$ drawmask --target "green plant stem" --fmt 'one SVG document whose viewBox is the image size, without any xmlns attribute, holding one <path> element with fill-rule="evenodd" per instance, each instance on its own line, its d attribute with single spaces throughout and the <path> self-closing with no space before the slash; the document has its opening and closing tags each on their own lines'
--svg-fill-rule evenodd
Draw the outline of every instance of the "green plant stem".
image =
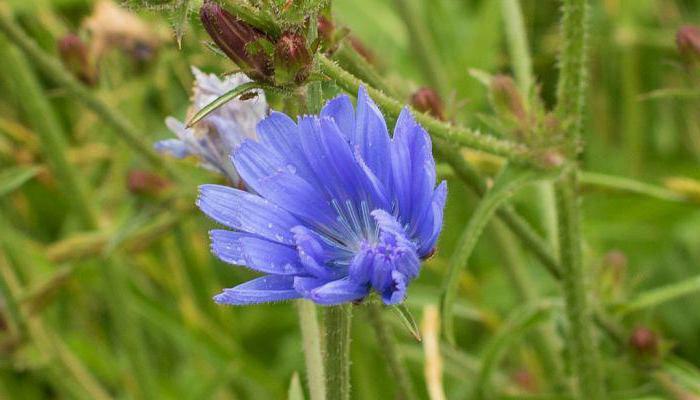
<svg viewBox="0 0 700 400">
<path fill-rule="evenodd" d="M 530 163 L 527 149 L 524 146 L 483 134 L 478 131 L 450 125 L 427 115 L 413 111 L 416 120 L 421 123 L 424 128 L 434 136 L 448 141 L 507 158 L 515 163 Z M 356 93 L 360 85 L 364 85 L 372 98 L 376 101 L 389 116 L 396 118 L 404 107 L 401 102 L 390 97 L 386 94 L 366 84 L 323 55 L 318 55 L 319 64 L 322 71 L 327 77 L 335 81 L 338 86 L 351 93 Z"/>
<path fill-rule="evenodd" d="M 310 301 L 302 299 L 296 302 L 303 343 L 303 348 L 306 366 L 307 378 L 311 400 L 322 400 L 326 399 L 326 381 L 321 349 L 321 331 L 318 322 L 316 308 L 315 304 Z"/>
<path fill-rule="evenodd" d="M 562 270 L 562 285 L 568 322 L 567 347 L 572 369 L 576 377 L 579 398 L 594 400 L 606 398 L 599 362 L 598 349 L 593 335 L 592 316 L 590 309 L 586 281 L 586 274 L 582 256 L 582 240 L 579 201 L 578 167 L 575 160 L 578 155 L 582 124 L 587 75 L 588 5 L 586 0 L 563 0 L 562 26 L 563 44 L 560 59 L 560 73 L 557 91 L 557 112 L 564 124 L 564 129 L 568 142 L 568 156 L 571 160 L 556 185 L 557 208 L 559 221 L 559 239 Z"/>
<path fill-rule="evenodd" d="M 632 312 L 651 307 L 670 301 L 674 300 L 693 293 L 700 292 L 700 276 L 696 276 L 680 282 L 657 288 L 655 288 L 640 294 L 635 298 L 621 305 L 619 315 L 623 316 Z"/>
<path fill-rule="evenodd" d="M 650 197 L 666 201 L 683 202 L 688 200 L 675 192 L 662 187 L 635 180 L 630 178 L 591 172 L 583 171 L 580 174 L 580 181 L 583 186 L 591 186 L 633 193 Z"/>
<path fill-rule="evenodd" d="M 443 95 L 447 95 L 450 87 L 447 80 L 447 75 L 442 65 L 439 55 L 436 50 L 429 30 L 415 7 L 423 3 L 407 0 L 394 0 L 394 3 L 408 31 L 409 39 L 412 44 L 411 48 L 416 54 L 419 63 L 424 72 L 423 75 L 436 90 Z"/>
<path fill-rule="evenodd" d="M 441 313 L 445 336 L 450 344 L 455 345 L 452 310 L 457 294 L 459 273 L 466 265 L 486 225 L 499 207 L 512 196 L 515 192 L 533 179 L 533 171 L 525 170 L 506 165 L 496 178 L 493 187 L 486 192 L 477 205 L 469 219 L 467 224 L 459 238 L 454 252 L 450 257 L 447 274 L 443 282 L 443 295 L 441 301 Z"/>
<path fill-rule="evenodd" d="M 568 329 L 567 352 L 571 359 L 571 363 L 578 382 L 578 390 L 581 398 L 594 400 L 604 398 L 604 394 L 598 362 L 597 346 L 593 336 L 592 317 L 588 303 L 586 279 L 582 257 L 579 207 L 576 193 L 578 189 L 576 171 L 571 168 L 556 186 L 557 203 L 559 214 L 560 250 L 562 262 L 562 288 L 566 307 L 566 313 L 569 325 Z"/>
<path fill-rule="evenodd" d="M 535 80 L 533 71 L 531 54 L 529 48 L 521 4 L 521 0 L 503 0 L 501 4 L 505 30 L 513 70 L 519 89 L 526 99 L 531 99 L 534 94 L 532 89 Z M 539 217 L 545 230 L 547 239 L 553 247 L 557 249 L 556 214 L 556 209 L 552 182 L 542 181 L 535 186 L 537 198 L 537 206 Z M 529 107 L 529 102 L 526 102 L 526 107 Z"/>
<path fill-rule="evenodd" d="M 527 43 L 527 36 L 524 25 L 524 21 L 520 4 L 520 0 L 502 0 L 501 2 L 505 28 L 513 70 L 517 82 L 520 90 L 525 96 L 528 96 L 532 87 L 533 83 L 532 61 Z"/>
<path fill-rule="evenodd" d="M 508 231 L 502 222 L 494 222 L 492 225 L 496 240 L 499 244 L 503 260 L 503 265 L 507 273 L 520 301 L 527 304 L 533 304 L 539 301 L 536 284 L 532 280 L 522 264 L 522 256 L 511 232 Z M 560 392 L 566 391 L 566 382 L 563 372 L 562 366 L 557 357 L 555 340 L 556 334 L 550 325 L 538 327 L 536 333 L 531 336 L 532 343 L 539 356 L 540 361 L 548 379 L 552 384 L 553 388 Z"/>
<path fill-rule="evenodd" d="M 370 321 L 374 329 L 379 346 L 380 351 L 385 359 L 390 373 L 396 383 L 398 391 L 398 399 L 405 400 L 415 400 L 417 399 L 411 378 L 399 352 L 395 337 L 390 327 L 385 322 L 381 306 L 375 302 L 369 302 L 367 307 Z"/>
<path fill-rule="evenodd" d="M 11 17 L 0 11 L 0 32 L 4 33 L 10 41 L 24 52 L 31 61 L 35 65 L 58 84 L 66 89 L 72 96 L 94 112 L 104 121 L 115 129 L 121 139 L 136 152 L 140 154 L 150 163 L 154 166 L 163 169 L 172 178 L 178 178 L 176 172 L 152 150 L 151 146 L 142 140 L 142 134 L 131 125 L 125 117 L 99 99 L 88 89 L 63 68 L 62 64 L 56 59 L 47 54 L 13 22 Z"/>
<path fill-rule="evenodd" d="M 327 400 L 350 400 L 350 343 L 352 304 L 341 304 L 343 305 L 333 306 L 326 308 L 325 318 L 326 346 L 326 376 Z"/>
<path fill-rule="evenodd" d="M 555 256 L 547 241 L 540 236 L 527 221 L 508 205 L 503 205 L 497 211 L 498 217 L 508 226 L 523 244 L 525 248 L 529 250 L 539 259 L 542 264 L 550 273 L 554 277 L 558 279 L 560 276 L 560 269 L 559 262 Z M 437 140 L 433 142 L 436 153 L 443 159 L 449 163 L 457 177 L 461 180 L 473 191 L 482 198 L 488 189 L 485 181 L 464 158 L 458 151 L 452 148 L 443 141 Z"/>
</svg>

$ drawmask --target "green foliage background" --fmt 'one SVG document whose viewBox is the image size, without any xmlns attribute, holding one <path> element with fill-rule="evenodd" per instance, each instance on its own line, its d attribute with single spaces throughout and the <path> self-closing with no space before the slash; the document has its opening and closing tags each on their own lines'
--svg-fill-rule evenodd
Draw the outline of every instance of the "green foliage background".
<svg viewBox="0 0 700 400">
<path fill-rule="evenodd" d="M 0 35 L 0 60 L 11 55 L 22 63 L 0 68 L 0 267 L 2 283 L 0 346 L 0 398 L 19 399 L 116 397 L 150 399 L 285 399 L 293 374 L 305 375 L 297 315 L 292 303 L 229 309 L 214 305 L 211 296 L 254 275 L 222 263 L 209 255 L 207 230 L 214 225 L 192 207 L 197 184 L 221 180 L 188 163 L 168 160 L 181 179 L 158 197 L 132 194 L 125 185 L 129 171 L 154 169 L 115 137 L 114 129 L 80 104 Z M 615 318 L 622 343 L 599 334 L 606 380 L 615 398 L 675 398 L 677 389 L 700 397 L 700 283 L 700 209 L 697 201 L 670 201 L 586 183 L 584 201 L 585 259 L 595 306 Z M 652 184 L 671 198 L 679 195 L 661 187 L 668 177 L 700 178 L 700 70 L 685 68 L 675 46 L 675 32 L 681 24 L 700 23 L 700 5 L 697 1 L 603 0 L 593 1 L 589 99 L 585 118 L 583 170 L 620 176 Z M 488 90 L 468 73 L 470 69 L 511 74 L 501 4 L 495 0 L 338 0 L 333 2 L 333 15 L 371 50 L 384 77 L 407 95 L 426 84 L 445 88 L 448 113 L 458 123 L 489 128 Z M 443 344 L 444 386 L 449 399 L 471 398 L 484 357 L 495 346 L 505 346 L 493 374 L 494 391 L 504 398 L 535 398 L 536 393 L 552 392 L 551 375 L 537 360 L 532 338 L 539 333 L 515 332 L 508 344 L 493 343 L 510 327 L 505 321 L 522 303 L 504 266 L 510 253 L 539 296 L 556 304 L 560 289 L 525 248 L 504 249 L 503 229 L 489 224 L 461 279 L 456 326 L 458 350 Z M 207 38 L 193 12 L 179 50 L 169 23 L 182 12 L 139 11 L 162 42 L 153 59 L 138 63 L 122 51 L 109 51 L 99 63 L 99 84 L 90 90 L 129 121 L 148 143 L 170 136 L 162 120 L 169 115 L 184 119 L 191 87 L 190 64 L 211 72 L 227 72 L 233 65 L 202 45 Z M 5 0 L 0 12 L 9 12 L 46 53 L 57 54 L 56 41 L 69 32 L 80 32 L 80 24 L 94 6 L 91 0 Z M 444 228 L 437 255 L 427 263 L 410 290 L 408 306 L 419 321 L 425 305 L 436 304 L 447 261 L 475 205 L 475 197 L 448 174 L 450 191 Z M 521 2 L 538 86 L 546 105 L 553 106 L 557 72 L 559 2 L 526 0 Z M 353 399 L 393 399 L 394 390 L 364 308 L 357 305 L 353 327 L 352 360 Z M 88 199 L 98 214 L 99 228 L 86 232 L 72 206 L 74 199 L 48 167 L 36 134 L 45 118 L 54 118 L 66 136 L 68 159 L 87 183 Z M 429 29 L 437 75 L 426 74 L 396 6 L 411 6 Z M 388 311 L 420 397 L 426 398 L 423 349 Z M 681 282 L 690 284 L 689 295 L 617 315 L 644 291 Z M 652 329 L 661 338 L 659 357 L 639 357 L 626 341 L 638 325 Z M 542 233 L 545 229 L 534 189 L 517 195 L 515 205 Z M 565 322 L 557 305 L 546 321 L 556 342 Z M 38 114 L 26 104 L 44 101 L 51 116 Z M 27 80 L 40 89 L 38 100 L 21 81 Z M 525 374 L 535 389 L 529 393 L 522 381 Z M 284 99 L 272 97 L 273 107 L 284 107 Z M 610 278 L 618 268 L 623 271 L 619 279 Z"/>
</svg>

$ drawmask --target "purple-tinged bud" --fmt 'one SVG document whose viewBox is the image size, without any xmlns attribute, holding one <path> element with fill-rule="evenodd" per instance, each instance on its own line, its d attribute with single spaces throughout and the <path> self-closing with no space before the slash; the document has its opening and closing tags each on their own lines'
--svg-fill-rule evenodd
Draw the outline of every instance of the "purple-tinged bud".
<svg viewBox="0 0 700 400">
<path fill-rule="evenodd" d="M 94 85 L 96 82 L 96 74 L 90 63 L 88 48 L 81 38 L 74 34 L 70 33 L 59 39 L 57 43 L 58 51 L 61 59 L 66 68 L 79 79 L 87 85 Z"/>
<path fill-rule="evenodd" d="M 640 326 L 635 328 L 629 338 L 629 344 L 632 349 L 637 355 L 647 357 L 655 357 L 658 355 L 659 347 L 659 342 L 658 337 L 655 332 L 654 332 L 648 328 Z"/>
<path fill-rule="evenodd" d="M 285 32 L 278 40 L 275 46 L 274 56 L 275 62 L 275 79 L 278 84 L 287 84 L 293 82 L 298 84 L 304 82 L 308 77 L 311 70 L 312 62 L 312 57 L 306 44 L 306 40 L 304 36 L 290 32 Z"/>
<path fill-rule="evenodd" d="M 491 91 L 494 107 L 498 112 L 510 114 L 520 121 L 525 122 L 527 118 L 527 112 L 521 95 L 512 78 L 506 75 L 495 75 L 491 81 Z"/>
<path fill-rule="evenodd" d="M 272 61 L 265 44 L 272 44 L 267 35 L 229 13 L 212 0 L 205 0 L 200 10 L 200 17 L 204 27 L 217 46 L 252 79 L 262 81 L 270 81 L 273 75 Z"/>
<path fill-rule="evenodd" d="M 152 172 L 141 170 L 130 170 L 127 176 L 127 187 L 130 192 L 137 195 L 141 195 L 157 197 L 170 187 L 171 183 L 163 177 Z"/>
<path fill-rule="evenodd" d="M 429 87 L 420 87 L 411 97 L 411 105 L 417 110 L 421 112 L 427 113 L 440 120 L 445 120 L 444 107 L 441 98 L 435 90 Z"/>
<path fill-rule="evenodd" d="M 335 25 L 332 20 L 323 15 L 319 15 L 317 23 L 317 28 L 319 36 L 326 42 L 332 43 L 335 32 Z"/>
<path fill-rule="evenodd" d="M 692 25 L 685 25 L 678 30 L 676 36 L 676 41 L 678 50 L 682 57 L 690 63 L 700 62 L 700 27 Z"/>
</svg>

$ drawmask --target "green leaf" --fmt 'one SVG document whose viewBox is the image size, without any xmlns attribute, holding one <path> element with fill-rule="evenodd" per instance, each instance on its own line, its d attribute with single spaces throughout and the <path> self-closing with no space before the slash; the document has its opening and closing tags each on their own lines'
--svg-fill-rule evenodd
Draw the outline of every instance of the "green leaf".
<svg viewBox="0 0 700 400">
<path fill-rule="evenodd" d="M 453 309 L 457 293 L 460 271 L 466 264 L 479 239 L 484 228 L 497 209 L 513 195 L 518 190 L 535 179 L 536 175 L 532 170 L 513 165 L 506 165 L 496 179 L 492 188 L 487 191 L 475 210 L 460 238 L 455 251 L 449 260 L 448 272 L 443 283 L 443 294 L 441 300 L 441 310 L 444 334 L 450 344 L 454 344 L 453 319 Z"/>
<path fill-rule="evenodd" d="M 22 166 L 9 168 L 0 173 L 0 197 L 4 196 L 14 191 L 36 176 L 39 172 L 41 168 L 33 166 L 30 167 Z"/>
<path fill-rule="evenodd" d="M 173 6 L 172 15 L 172 23 L 177 43 L 179 48 L 181 48 L 181 43 L 185 33 L 187 29 L 188 21 L 191 9 L 191 0 L 177 0 Z"/>
<path fill-rule="evenodd" d="M 418 325 L 412 315 L 408 309 L 404 304 L 401 304 L 390 308 L 395 312 L 398 317 L 400 321 L 404 326 L 418 342 L 422 341 Z"/>
<path fill-rule="evenodd" d="M 298 373 L 295 372 L 292 377 L 289 388 L 288 393 L 288 400 L 305 400 L 305 399 Z"/>
<path fill-rule="evenodd" d="M 191 127 L 200 121 L 212 112 L 226 103 L 241 95 L 242 95 L 249 91 L 256 89 L 275 89 L 269 85 L 268 85 L 257 82 L 249 82 L 241 85 L 224 94 L 205 106 L 194 115 L 188 123 L 186 127 Z"/>
</svg>

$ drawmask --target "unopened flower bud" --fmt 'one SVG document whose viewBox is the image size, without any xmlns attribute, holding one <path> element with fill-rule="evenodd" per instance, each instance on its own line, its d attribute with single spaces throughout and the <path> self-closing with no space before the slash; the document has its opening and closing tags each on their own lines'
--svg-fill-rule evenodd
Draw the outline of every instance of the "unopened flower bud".
<svg viewBox="0 0 700 400">
<path fill-rule="evenodd" d="M 127 181 L 127 187 L 130 192 L 137 195 L 156 196 L 161 194 L 170 186 L 170 182 L 161 176 L 149 171 L 141 170 L 132 170 L 128 172 Z"/>
<path fill-rule="evenodd" d="M 255 80 L 270 81 L 273 75 L 272 60 L 264 45 L 271 43 L 268 37 L 262 32 L 229 13 L 212 0 L 205 0 L 200 10 L 200 17 L 204 27 L 217 46 L 249 76 Z"/>
<path fill-rule="evenodd" d="M 691 25 L 685 25 L 678 30 L 676 36 L 676 41 L 678 49 L 682 57 L 690 63 L 700 62 L 700 27 Z"/>
<path fill-rule="evenodd" d="M 59 39 L 57 45 L 60 57 L 67 69 L 85 84 L 92 85 L 96 84 L 96 75 L 90 63 L 87 45 L 83 42 L 81 38 L 76 35 L 71 33 Z"/>
<path fill-rule="evenodd" d="M 275 79 L 277 83 L 284 84 L 293 82 L 298 84 L 304 82 L 308 77 L 311 70 L 312 62 L 312 57 L 307 47 L 305 37 L 296 33 L 288 32 L 282 35 L 278 40 L 275 46 L 274 58 L 275 60 Z"/>
<path fill-rule="evenodd" d="M 510 114 L 520 121 L 525 121 L 527 116 L 525 106 L 521 95 L 512 78 L 505 75 L 495 75 L 491 81 L 491 91 L 494 107 L 498 112 Z"/>
<path fill-rule="evenodd" d="M 652 357 L 658 355 L 659 346 L 657 334 L 645 327 L 636 327 L 633 331 L 629 339 L 629 345 L 638 356 Z"/>
<path fill-rule="evenodd" d="M 427 113 L 440 120 L 445 120 L 444 107 L 441 99 L 438 93 L 433 89 L 429 87 L 421 87 L 411 96 L 411 105 L 417 110 L 421 112 Z"/>
<path fill-rule="evenodd" d="M 335 31 L 335 26 L 332 20 L 323 15 L 319 15 L 317 23 L 317 28 L 319 36 L 326 42 L 332 42 Z"/>
</svg>

